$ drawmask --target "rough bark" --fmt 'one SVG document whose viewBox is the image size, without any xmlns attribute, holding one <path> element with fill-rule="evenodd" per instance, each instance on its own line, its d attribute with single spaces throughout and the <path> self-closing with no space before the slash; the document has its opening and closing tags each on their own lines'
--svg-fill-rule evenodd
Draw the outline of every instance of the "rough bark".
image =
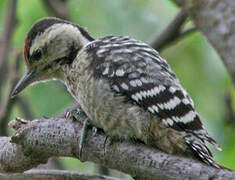
<svg viewBox="0 0 235 180">
<path fill-rule="evenodd" d="M 191 159 L 169 155 L 152 148 L 136 142 L 114 142 L 110 143 L 109 138 L 106 142 L 106 137 L 100 129 L 95 135 L 90 129 L 87 134 L 83 148 L 81 161 L 91 161 L 98 164 L 127 173 L 138 179 L 157 179 L 155 178 L 180 179 L 188 178 L 195 179 L 210 179 L 214 178 L 231 179 L 235 178 L 235 173 L 224 169 L 217 169 L 208 166 L 200 162 Z M 74 121 L 69 119 L 65 119 L 61 117 L 45 119 L 41 120 L 25 121 L 18 119 L 11 122 L 10 126 L 17 130 L 15 134 L 11 137 L 0 137 L 0 146 L 2 147 L 0 150 L 0 172 L 10 173 L 11 172 L 22 172 L 32 168 L 42 163 L 46 163 L 49 157 L 56 156 L 56 157 L 63 156 L 78 158 L 78 150 L 82 125 L 79 121 L 83 120 L 87 116 L 82 111 L 78 117 L 78 121 Z"/>
<path fill-rule="evenodd" d="M 198 30 L 201 31 L 220 56 L 231 77 L 234 84 L 235 84 L 235 9 L 235 0 L 174 0 L 174 2 L 182 8 L 188 15 L 194 23 Z"/>
<path fill-rule="evenodd" d="M 47 170 L 43 169 L 45 170 L 30 170 L 24 173 L 18 174 L 20 173 L 15 174 L 11 174 L 5 175 L 7 174 L 0 174 L 0 179 L 9 180 L 16 180 L 14 179 L 21 180 L 26 180 L 24 179 L 31 180 L 35 180 L 35 179 L 39 180 L 41 179 L 46 180 L 50 180 L 54 179 L 59 180 L 99 180 L 118 180 L 117 178 L 100 175 L 81 174 L 77 172 L 62 170 Z"/>
</svg>

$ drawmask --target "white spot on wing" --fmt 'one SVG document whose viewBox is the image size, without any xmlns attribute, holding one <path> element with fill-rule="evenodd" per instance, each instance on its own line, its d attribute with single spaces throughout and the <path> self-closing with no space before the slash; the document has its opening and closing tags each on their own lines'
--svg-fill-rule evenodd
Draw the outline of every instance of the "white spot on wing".
<svg viewBox="0 0 235 180">
<path fill-rule="evenodd" d="M 132 87 L 136 87 L 137 85 L 135 80 L 131 80 L 130 83 L 130 84 Z"/>
<path fill-rule="evenodd" d="M 124 75 L 124 73 L 125 73 L 123 69 L 118 69 L 116 72 L 116 76 L 120 76 L 120 77 Z"/>
<path fill-rule="evenodd" d="M 132 80 L 130 81 L 130 85 L 134 87 L 141 86 L 142 86 L 142 82 L 138 79 L 134 80 Z"/>
<path fill-rule="evenodd" d="M 112 73 L 107 76 L 109 77 L 113 77 L 115 73 L 113 70 Z"/>
<path fill-rule="evenodd" d="M 142 82 L 138 79 L 136 81 L 137 86 L 142 86 Z"/>
<path fill-rule="evenodd" d="M 142 95 L 140 93 L 136 93 L 136 95 L 138 98 L 138 100 L 142 100 Z"/>
<path fill-rule="evenodd" d="M 185 124 L 193 121 L 196 116 L 197 115 L 195 111 L 189 111 L 187 114 L 181 117 L 173 117 L 173 119 L 177 122 L 181 122 Z"/>
<path fill-rule="evenodd" d="M 130 88 L 124 83 L 122 83 L 121 86 L 123 89 L 128 90 Z"/>
<path fill-rule="evenodd" d="M 190 104 L 190 101 L 186 98 L 185 97 L 182 101 L 185 105 Z"/>
<path fill-rule="evenodd" d="M 158 106 L 162 109 L 170 109 L 168 110 L 174 109 L 179 103 L 180 105 L 180 101 L 181 102 L 179 98 L 175 96 L 172 100 L 171 98 L 168 102 L 162 104 L 158 104 Z"/>
<path fill-rule="evenodd" d="M 160 86 L 156 86 L 153 88 L 149 90 L 147 90 L 146 95 L 152 97 L 160 93 L 160 92 L 165 90 L 165 87 L 161 85 Z"/>
<path fill-rule="evenodd" d="M 118 86 L 114 85 L 113 84 L 113 89 L 118 92 L 120 92 L 120 90 Z"/>
<path fill-rule="evenodd" d="M 155 105 L 153 105 L 152 107 L 157 113 L 158 111 L 158 107 Z"/>
<path fill-rule="evenodd" d="M 148 83 L 151 82 L 147 79 L 143 77 L 142 76 L 140 80 L 144 83 Z"/>
<path fill-rule="evenodd" d="M 145 99 L 147 95 L 147 92 L 145 91 L 140 91 L 140 93 Z"/>
<path fill-rule="evenodd" d="M 177 90 L 175 87 L 170 87 L 169 90 L 172 94 L 173 93 Z"/>
<path fill-rule="evenodd" d="M 152 113 L 158 112 L 158 107 L 156 105 L 152 105 L 154 106 L 148 107 L 148 110 Z"/>
<path fill-rule="evenodd" d="M 104 71 L 102 73 L 103 75 L 107 75 L 109 71 L 109 68 L 107 66 Z"/>
<path fill-rule="evenodd" d="M 148 110 L 153 113 L 154 113 L 154 109 L 152 107 L 148 107 Z"/>
<path fill-rule="evenodd" d="M 133 97 L 131 98 L 138 102 L 138 97 L 135 95 L 130 96 Z"/>
<path fill-rule="evenodd" d="M 165 90 L 166 88 L 164 86 L 160 85 L 158 86 L 157 86 L 153 89 L 154 90 L 150 92 L 152 92 L 152 96 L 155 95 L 156 95 Z"/>
<path fill-rule="evenodd" d="M 132 95 L 131 97 L 138 102 L 138 101 L 143 99 L 144 98 L 149 97 L 153 97 L 153 96 L 158 94 L 160 92 L 165 90 L 165 87 L 160 85 L 160 86 L 157 87 L 157 86 L 149 90 L 145 91 L 140 91 Z M 140 80 L 138 79 L 139 80 L 134 80 L 130 81 L 130 85 L 134 87 L 137 87 L 135 86 L 139 85 L 141 86 L 142 84 Z M 157 109 L 156 111 L 158 111 Z"/>
<path fill-rule="evenodd" d="M 173 126 L 174 123 L 172 119 L 169 118 L 165 119 L 165 120 L 167 124 L 167 125 L 172 126 Z"/>
</svg>

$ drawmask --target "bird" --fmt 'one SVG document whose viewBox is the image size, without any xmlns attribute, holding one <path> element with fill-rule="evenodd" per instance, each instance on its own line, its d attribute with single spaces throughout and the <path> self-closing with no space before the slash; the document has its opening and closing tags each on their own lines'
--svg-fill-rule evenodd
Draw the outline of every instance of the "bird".
<svg viewBox="0 0 235 180">
<path fill-rule="evenodd" d="M 86 29 L 69 21 L 53 17 L 48 17 L 39 20 L 32 26 L 27 35 L 24 43 L 23 54 L 27 70 L 23 76 L 16 85 L 11 94 L 13 98 L 27 87 L 42 82 L 52 80 L 59 80 L 66 86 L 68 91 L 77 102 L 78 102 L 90 121 L 95 127 L 103 129 L 106 134 L 111 137 L 127 140 L 135 139 L 141 141 L 146 144 L 169 154 L 173 154 L 197 159 L 206 164 L 218 168 L 222 168 L 214 159 L 212 154 L 206 143 L 213 144 L 219 151 L 221 149 L 217 142 L 210 136 L 201 121 L 199 116 L 194 107 L 194 103 L 165 59 L 162 58 L 157 51 L 144 42 L 125 36 L 116 36 L 110 35 L 96 39 L 91 36 Z"/>
</svg>

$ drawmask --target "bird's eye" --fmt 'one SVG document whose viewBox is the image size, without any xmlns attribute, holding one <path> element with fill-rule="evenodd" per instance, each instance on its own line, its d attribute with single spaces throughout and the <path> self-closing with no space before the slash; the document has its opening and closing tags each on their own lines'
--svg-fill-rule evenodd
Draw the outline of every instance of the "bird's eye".
<svg viewBox="0 0 235 180">
<path fill-rule="evenodd" d="M 41 49 L 37 49 L 32 55 L 31 58 L 33 61 L 37 61 L 41 59 L 42 54 Z"/>
</svg>

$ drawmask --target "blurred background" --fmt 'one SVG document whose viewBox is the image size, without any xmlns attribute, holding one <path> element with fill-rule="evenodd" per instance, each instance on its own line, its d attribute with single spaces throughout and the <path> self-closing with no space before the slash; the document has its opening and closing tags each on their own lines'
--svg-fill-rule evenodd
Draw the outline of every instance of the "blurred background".
<svg viewBox="0 0 235 180">
<path fill-rule="evenodd" d="M 19 77 L 23 75 L 25 68 L 21 53 L 26 35 L 32 25 L 41 18 L 49 16 L 55 16 L 63 18 L 85 27 L 96 38 L 102 37 L 108 35 L 127 35 L 139 40 L 147 42 L 158 32 L 162 30 L 167 24 L 177 13 L 179 10 L 171 1 L 159 0 L 60 0 L 19 0 L 14 2 L 14 0 L 0 0 L 0 136 L 9 136 L 14 132 L 7 127 L 8 122 L 16 117 L 20 117 L 28 119 L 43 118 L 43 116 L 54 116 L 71 104 L 73 100 L 63 85 L 58 82 L 50 82 L 31 87 L 26 90 L 18 97 L 14 99 L 9 99 L 9 94 Z M 202 120 L 209 132 L 219 143 L 224 151 L 219 152 L 211 148 L 215 155 L 215 159 L 221 164 L 235 170 L 235 91 L 229 76 L 224 66 L 219 57 L 200 32 L 196 32 L 179 41 L 176 43 L 161 50 L 161 56 L 165 58 L 176 73 L 182 84 L 189 93 L 194 101 L 196 108 L 200 115 Z M 81 163 L 77 159 L 67 158 L 61 158 L 58 160 L 52 160 L 54 168 L 74 170 L 81 172 L 99 173 L 105 173 L 106 169 L 90 163 Z M 186 26 L 191 27 L 192 25 L 189 21 Z"/>
</svg>

